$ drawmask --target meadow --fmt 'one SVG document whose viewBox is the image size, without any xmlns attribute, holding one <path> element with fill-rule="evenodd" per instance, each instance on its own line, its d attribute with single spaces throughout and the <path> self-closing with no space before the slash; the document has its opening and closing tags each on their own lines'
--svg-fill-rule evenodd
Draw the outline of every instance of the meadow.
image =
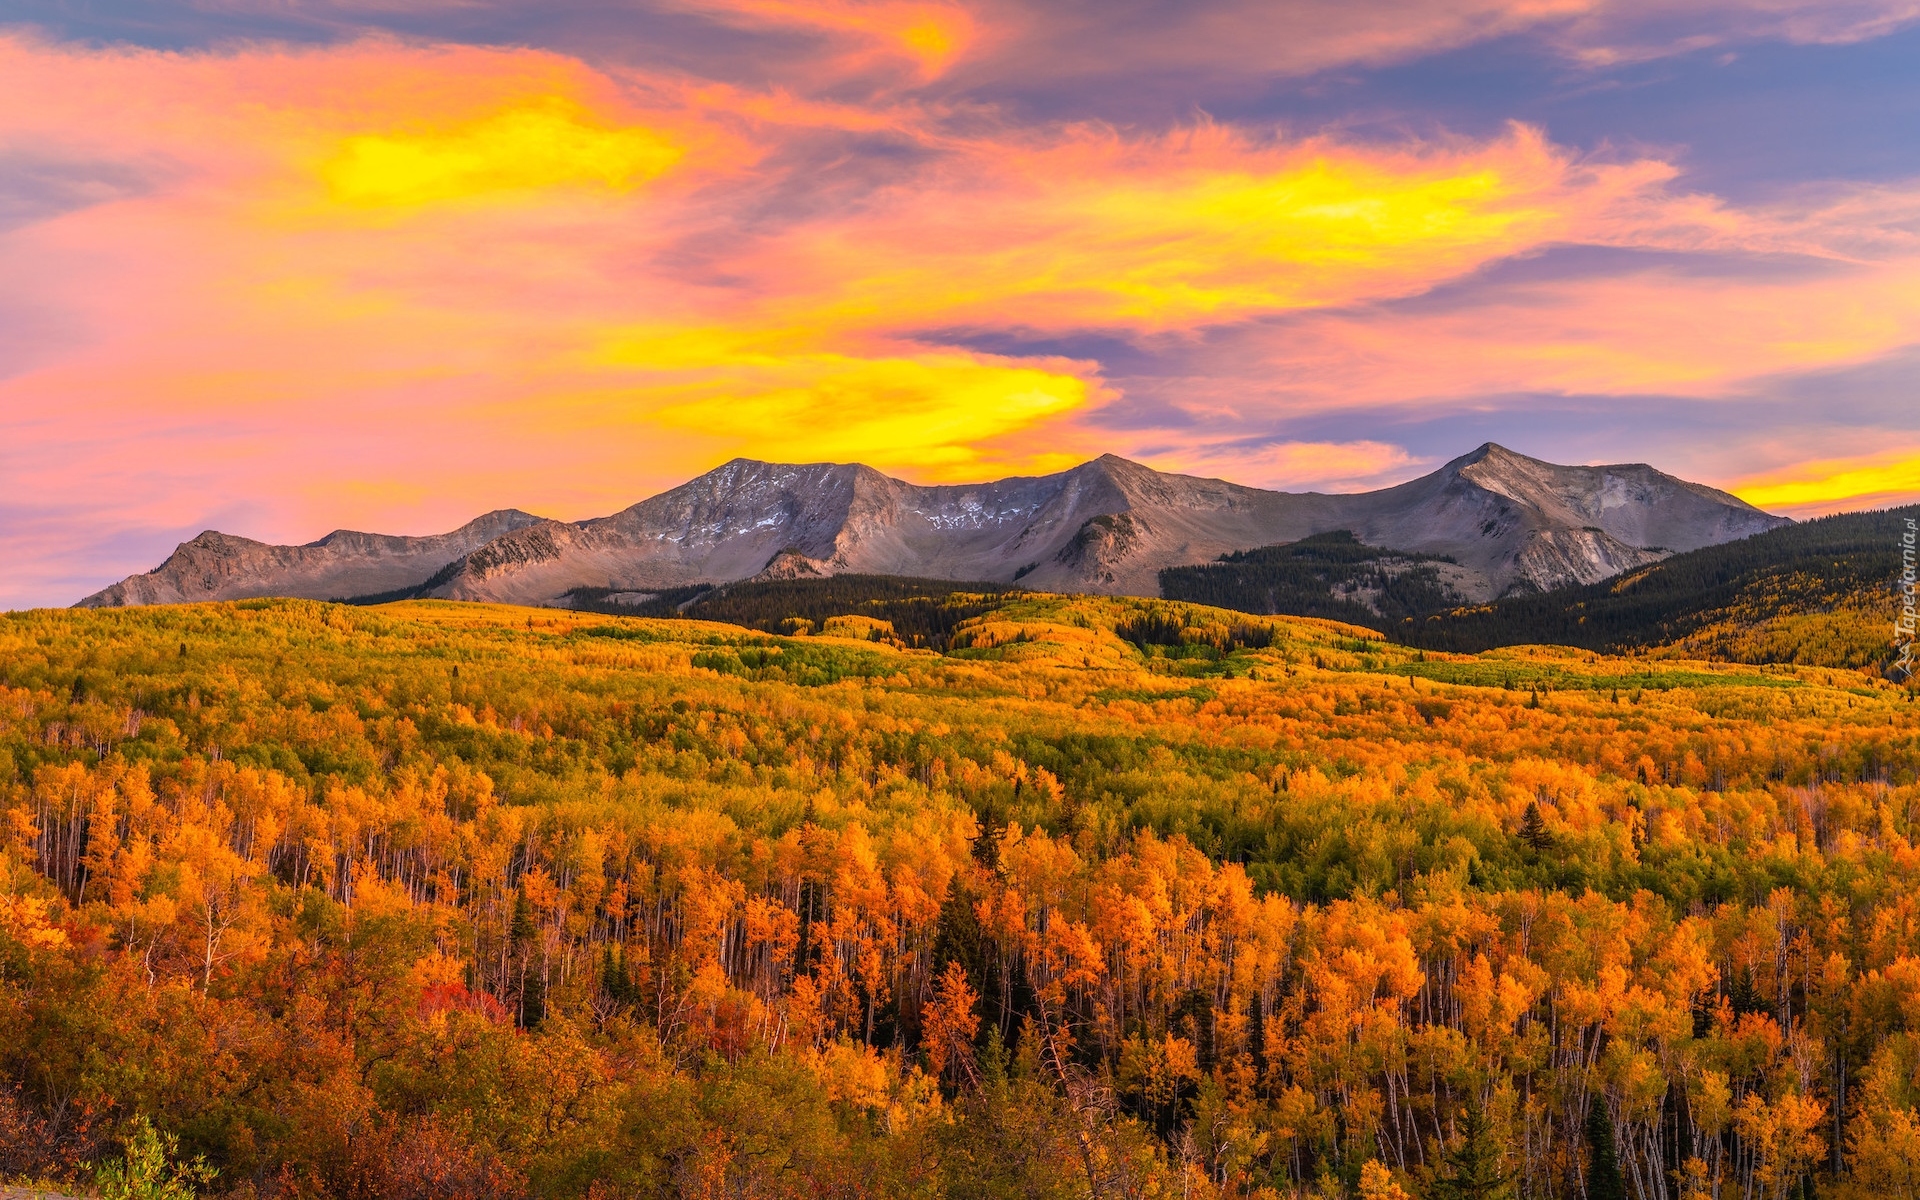
<svg viewBox="0 0 1920 1200">
<path fill-rule="evenodd" d="M 72 1185 L 274 1197 L 1315 1197 L 1324 1200 L 1849 1200 L 1920 1193 L 1920 707 L 1911 691 L 1849 665 L 1706 661 L 1683 644 L 1626 656 L 1534 646 L 1461 654 L 1398 645 L 1356 626 L 1155 601 L 953 594 L 936 653 L 870 616 L 836 616 L 793 637 L 713 623 L 417 601 L 370 608 L 288 601 L 0 615 L 0 1175 Z"/>
</svg>

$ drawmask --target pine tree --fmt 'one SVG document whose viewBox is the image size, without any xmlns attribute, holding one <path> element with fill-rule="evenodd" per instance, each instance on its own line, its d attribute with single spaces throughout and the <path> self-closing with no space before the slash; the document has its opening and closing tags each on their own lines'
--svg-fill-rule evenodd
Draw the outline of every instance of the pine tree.
<svg viewBox="0 0 1920 1200">
<path fill-rule="evenodd" d="M 538 1028 L 546 1014 L 545 985 L 544 974 L 538 965 L 529 962 L 523 978 L 520 1000 L 520 1023 L 522 1027 L 530 1030 Z"/>
<path fill-rule="evenodd" d="M 524 948 L 533 942 L 537 933 L 532 906 L 523 890 L 516 894 L 510 929 L 510 938 L 515 948 Z"/>
<path fill-rule="evenodd" d="M 1596 1096 L 1591 1099 L 1585 1130 L 1589 1154 L 1586 1200 L 1625 1200 L 1625 1182 L 1619 1163 L 1611 1117 L 1604 1096 Z"/>
<path fill-rule="evenodd" d="M 1524 813 L 1518 834 L 1521 840 L 1536 853 L 1543 851 L 1552 845 L 1553 839 L 1546 827 L 1538 801 L 1530 801 Z"/>
<path fill-rule="evenodd" d="M 617 950 L 610 942 L 604 950 L 601 966 L 601 977 L 602 987 L 610 1000 L 617 1009 L 625 1009 L 634 1005 L 639 999 L 638 992 L 627 969 L 624 948 Z"/>
<path fill-rule="evenodd" d="M 527 1029 L 536 1028 L 546 1015 L 544 972 L 534 953 L 538 932 L 531 903 L 523 890 L 517 894 L 510 929 L 511 942 L 524 954 L 520 969 L 520 995 L 519 1014 L 520 1024 Z"/>
<path fill-rule="evenodd" d="M 1501 1151 L 1490 1123 L 1477 1097 L 1469 1099 L 1461 1121 L 1461 1141 L 1444 1156 L 1445 1173 L 1434 1181 L 1433 1200 L 1507 1200 L 1510 1178 L 1500 1170 Z"/>
</svg>

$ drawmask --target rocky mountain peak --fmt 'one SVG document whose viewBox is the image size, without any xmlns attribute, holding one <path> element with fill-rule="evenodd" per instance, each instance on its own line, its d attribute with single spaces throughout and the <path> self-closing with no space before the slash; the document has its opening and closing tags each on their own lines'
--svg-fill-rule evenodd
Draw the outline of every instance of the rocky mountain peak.
<svg viewBox="0 0 1920 1200">
<path fill-rule="evenodd" d="M 608 517 L 564 523 L 505 508 L 436 538 L 405 538 L 340 530 L 304 547 L 273 546 L 209 531 L 182 545 L 160 568 L 104 590 L 81 603 L 108 606 L 275 594 L 339 598 L 426 595 L 532 604 L 566 604 L 577 589 L 643 590 L 762 577 L 852 572 L 1008 582 L 1052 590 L 1156 595 L 1161 568 L 1209 561 L 1222 554 L 1345 529 L 1369 545 L 1453 557 L 1466 599 L 1490 599 L 1510 589 L 1592 581 L 1679 550 L 1730 540 L 1785 523 L 1718 491 L 1667 476 L 1643 464 L 1601 467 L 1560 466 L 1488 443 L 1427 476 L 1376 492 L 1341 495 L 1278 492 L 1161 471 L 1109 454 L 1055 474 L 958 485 L 916 486 L 860 464 L 785 464 L 738 458 Z"/>
</svg>

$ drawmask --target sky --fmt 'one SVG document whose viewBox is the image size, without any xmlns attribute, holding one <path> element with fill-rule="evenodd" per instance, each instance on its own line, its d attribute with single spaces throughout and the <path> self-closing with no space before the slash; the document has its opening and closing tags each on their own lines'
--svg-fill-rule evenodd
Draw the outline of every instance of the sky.
<svg viewBox="0 0 1920 1200">
<path fill-rule="evenodd" d="M 1646 462 L 1796 518 L 1920 498 L 1920 0 L 467 0 L 0 0 L 0 608 L 65 604 L 160 560 L 203 528 L 295 544 L 339 528 L 433 534 L 503 506 L 568 520 L 608 514 L 738 456 L 780 461 L 859 461 L 920 483 L 1055 471 L 1107 452 L 1168 469 L 1286 490 L 1354 491 L 1409 480 L 1489 440 L 1559 463 Z"/>
</svg>

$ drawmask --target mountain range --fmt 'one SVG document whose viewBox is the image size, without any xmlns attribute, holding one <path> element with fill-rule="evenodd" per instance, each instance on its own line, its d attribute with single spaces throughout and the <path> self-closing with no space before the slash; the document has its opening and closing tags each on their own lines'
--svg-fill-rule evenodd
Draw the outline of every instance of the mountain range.
<svg viewBox="0 0 1920 1200">
<path fill-rule="evenodd" d="M 1379 491 L 1345 494 L 1279 492 L 1157 471 L 1110 454 L 1056 474 L 963 485 L 915 486 L 859 464 L 780 464 L 738 459 L 611 516 L 567 523 L 509 509 L 489 513 L 445 535 L 410 537 L 339 531 L 303 546 L 276 546 L 209 530 L 182 544 L 154 571 L 128 578 L 78 602 L 95 607 L 283 596 L 364 601 L 422 596 L 564 607 L 583 593 L 619 596 L 701 584 L 859 574 L 1010 583 L 1050 591 L 1158 596 L 1161 570 L 1344 529 L 1364 544 L 1444 559 L 1445 584 L 1467 603 L 1603 579 L 1683 551 L 1730 541 L 1791 523 L 1717 490 L 1670 476 L 1644 464 L 1562 467 L 1488 443 L 1423 477 Z"/>
</svg>

